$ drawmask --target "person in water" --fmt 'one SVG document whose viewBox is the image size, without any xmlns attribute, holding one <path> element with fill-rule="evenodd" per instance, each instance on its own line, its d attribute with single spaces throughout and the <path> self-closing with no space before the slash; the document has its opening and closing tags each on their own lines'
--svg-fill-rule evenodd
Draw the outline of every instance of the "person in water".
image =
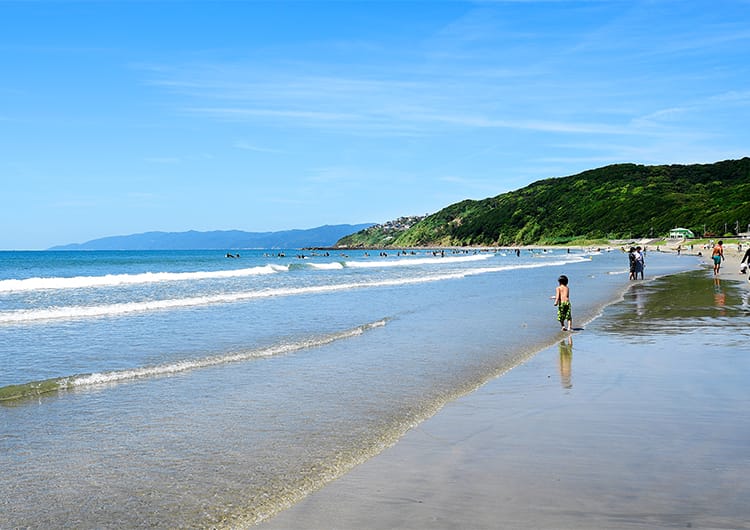
<svg viewBox="0 0 750 530">
<path fill-rule="evenodd" d="M 573 331 L 572 324 L 572 316 L 570 300 L 570 293 L 568 285 L 568 277 L 562 274 L 558 279 L 558 285 L 554 299 L 554 304 L 558 309 L 558 321 L 560 322 L 562 331 Z M 566 320 L 568 322 L 568 326 L 566 330 L 565 324 Z"/>
<path fill-rule="evenodd" d="M 635 250 L 635 279 L 637 279 L 640 274 L 640 279 L 644 279 L 645 257 L 645 249 L 639 246 L 637 246 Z"/>
</svg>

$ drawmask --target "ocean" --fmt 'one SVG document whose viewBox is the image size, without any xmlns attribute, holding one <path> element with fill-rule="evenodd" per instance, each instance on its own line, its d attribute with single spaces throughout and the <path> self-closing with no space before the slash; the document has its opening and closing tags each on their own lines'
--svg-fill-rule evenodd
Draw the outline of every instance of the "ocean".
<svg viewBox="0 0 750 530">
<path fill-rule="evenodd" d="M 0 252 L 0 496 L 0 528 L 174 528 L 247 527 L 273 515 L 383 450 L 448 402 L 505 373 L 561 336 L 551 299 L 560 273 L 570 278 L 574 325 L 580 334 L 605 306 L 621 298 L 628 285 L 627 256 L 621 252 L 539 249 L 532 251 L 484 250 L 346 251 L 273 250 L 240 250 L 241 257 L 229 258 L 219 251 Z M 646 279 L 697 268 L 695 257 L 648 252 Z"/>
</svg>

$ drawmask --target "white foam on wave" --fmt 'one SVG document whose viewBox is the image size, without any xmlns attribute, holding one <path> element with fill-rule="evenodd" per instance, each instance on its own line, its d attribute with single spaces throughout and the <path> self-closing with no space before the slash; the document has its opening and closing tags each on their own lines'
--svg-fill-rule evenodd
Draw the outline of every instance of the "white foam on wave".
<svg viewBox="0 0 750 530">
<path fill-rule="evenodd" d="M 205 296 L 88 306 L 72 306 L 30 310 L 19 310 L 0 312 L 0 324 L 14 324 L 50 320 L 108 317 L 144 312 L 185 308 L 235 302 L 274 297 L 327 293 L 355 289 L 409 285 L 450 280 L 488 273 L 564 265 L 588 260 L 584 258 L 570 258 L 570 259 L 467 269 L 450 273 L 364 282 L 352 282 L 300 287 L 272 288 L 258 291 L 246 291 Z"/>
<path fill-rule="evenodd" d="M 382 327 L 387 324 L 387 319 L 382 319 L 377 321 L 361 325 L 354 328 L 327 335 L 294 342 L 284 343 L 265 348 L 178 362 L 161 365 L 126 370 L 94 373 L 70 378 L 67 382 L 68 387 L 81 387 L 111 384 L 141 378 L 165 376 L 187 371 L 230 363 L 246 361 L 260 358 L 286 354 L 298 351 L 323 346 L 338 341 L 358 336 L 371 329 Z"/>
<path fill-rule="evenodd" d="M 387 325 L 388 317 L 349 329 L 306 339 L 282 343 L 268 347 L 225 354 L 152 366 L 63 377 L 42 381 L 35 381 L 19 385 L 10 385 L 10 387 L 0 387 L 0 390 L 7 390 L 12 387 L 13 391 L 0 394 L 0 400 L 10 400 L 23 398 L 57 390 L 68 390 L 74 387 L 86 387 L 108 385 L 144 378 L 167 376 L 191 370 L 279 355 L 321 346 L 360 335 L 369 330 Z"/>
<path fill-rule="evenodd" d="M 424 265 L 451 264 L 482 261 L 494 257 L 494 254 L 476 254 L 478 255 L 441 257 L 407 258 L 391 260 L 380 258 L 376 258 L 372 261 L 346 261 L 345 266 L 353 268 L 371 268 L 394 267 Z"/>
<path fill-rule="evenodd" d="M 310 267 L 315 269 L 326 270 L 335 270 L 344 269 L 344 264 L 337 262 L 331 262 L 327 263 L 306 263 L 306 265 Z"/>
<path fill-rule="evenodd" d="M 12 279 L 0 280 L 0 292 L 10 292 L 61 289 L 74 289 L 98 287 L 112 287 L 124 285 L 142 284 L 163 282 L 234 278 L 270 274 L 288 271 L 288 266 L 271 264 L 243 269 L 208 271 L 184 272 L 148 272 L 136 274 L 114 274 L 99 276 L 56 277 L 37 277 L 25 279 Z"/>
</svg>

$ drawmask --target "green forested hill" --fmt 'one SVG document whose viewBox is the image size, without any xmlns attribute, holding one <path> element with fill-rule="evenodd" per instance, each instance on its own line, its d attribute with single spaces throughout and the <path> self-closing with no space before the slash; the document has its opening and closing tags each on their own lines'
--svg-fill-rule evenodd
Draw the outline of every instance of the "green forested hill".
<svg viewBox="0 0 750 530">
<path fill-rule="evenodd" d="M 711 164 L 646 166 L 631 164 L 612 165 L 571 176 L 538 181 L 518 190 L 482 200 L 466 200 L 449 206 L 429 216 L 396 237 L 380 240 L 383 245 L 393 246 L 544 244 L 565 243 L 578 238 L 634 238 L 663 236 L 674 227 L 687 227 L 697 234 L 708 232 L 719 235 L 734 231 L 736 223 L 743 232 L 750 222 L 750 157 Z M 338 244 L 354 246 L 364 244 L 364 231 L 341 239 Z M 370 231 L 367 244 L 372 246 L 377 240 Z"/>
</svg>

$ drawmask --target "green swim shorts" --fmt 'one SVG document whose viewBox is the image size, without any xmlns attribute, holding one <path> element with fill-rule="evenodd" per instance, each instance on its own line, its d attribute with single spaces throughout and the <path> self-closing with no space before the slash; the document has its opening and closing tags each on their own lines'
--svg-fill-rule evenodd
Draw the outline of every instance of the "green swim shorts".
<svg viewBox="0 0 750 530">
<path fill-rule="evenodd" d="M 571 305 L 569 301 L 567 302 L 560 302 L 558 306 L 558 321 L 562 324 L 567 320 L 572 320 Z"/>
</svg>

